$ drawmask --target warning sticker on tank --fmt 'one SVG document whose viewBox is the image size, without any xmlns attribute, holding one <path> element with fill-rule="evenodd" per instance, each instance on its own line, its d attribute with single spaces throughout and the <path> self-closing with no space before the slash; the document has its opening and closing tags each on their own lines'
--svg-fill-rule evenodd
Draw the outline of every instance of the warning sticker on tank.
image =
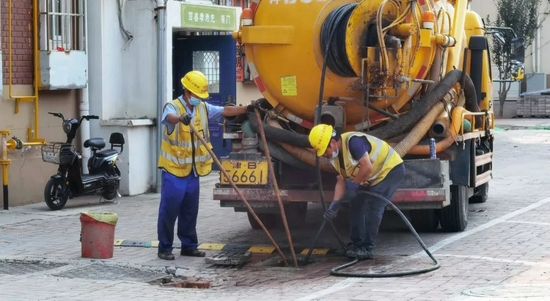
<svg viewBox="0 0 550 301">
<path fill-rule="evenodd" d="M 282 78 L 281 76 L 281 81 L 282 95 L 285 96 L 297 96 L 297 85 L 296 76 L 283 76 Z"/>
</svg>

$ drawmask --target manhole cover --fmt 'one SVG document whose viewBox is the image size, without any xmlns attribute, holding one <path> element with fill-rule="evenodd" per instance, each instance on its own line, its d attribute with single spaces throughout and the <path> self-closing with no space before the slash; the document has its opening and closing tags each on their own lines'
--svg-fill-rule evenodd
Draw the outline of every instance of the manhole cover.
<svg viewBox="0 0 550 301">
<path fill-rule="evenodd" d="M 52 275 L 55 276 L 69 278 L 81 278 L 97 280 L 127 281 L 144 282 L 151 282 L 163 278 L 169 277 L 169 275 L 162 273 L 150 271 L 146 271 L 135 268 L 111 266 L 97 264 L 93 264 L 82 267 L 55 274 Z"/>
<path fill-rule="evenodd" d="M 30 262 L 0 262 L 0 274 L 19 275 L 38 272 L 61 267 L 66 264 L 57 264 Z"/>
<path fill-rule="evenodd" d="M 494 297 L 515 299 L 518 298 L 524 298 L 545 297 L 550 296 L 550 284 L 511 284 L 507 285 L 500 285 L 481 287 L 466 290 L 461 293 L 465 295 L 477 297 Z"/>
</svg>

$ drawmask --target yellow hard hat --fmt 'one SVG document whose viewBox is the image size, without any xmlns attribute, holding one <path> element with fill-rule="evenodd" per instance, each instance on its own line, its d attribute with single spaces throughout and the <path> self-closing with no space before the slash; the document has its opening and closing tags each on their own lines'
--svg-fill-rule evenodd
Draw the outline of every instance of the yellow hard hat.
<svg viewBox="0 0 550 301">
<path fill-rule="evenodd" d="M 203 99 L 209 98 L 208 87 L 208 81 L 206 77 L 202 72 L 198 71 L 190 71 L 180 80 L 184 88 L 190 91 L 190 92 Z"/>
<path fill-rule="evenodd" d="M 329 125 L 325 124 L 318 124 L 311 129 L 309 136 L 309 141 L 312 147 L 316 152 L 317 156 L 320 157 L 325 153 L 333 134 L 333 127 Z"/>
</svg>

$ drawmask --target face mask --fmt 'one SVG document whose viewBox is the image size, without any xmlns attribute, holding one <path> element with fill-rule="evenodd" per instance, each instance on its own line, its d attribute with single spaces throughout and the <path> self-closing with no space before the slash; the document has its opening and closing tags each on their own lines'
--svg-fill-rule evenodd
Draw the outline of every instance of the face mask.
<svg viewBox="0 0 550 301">
<path fill-rule="evenodd" d="M 195 97 L 191 96 L 189 100 L 189 101 L 192 106 L 196 106 L 200 104 L 201 102 L 201 100 Z"/>
<path fill-rule="evenodd" d="M 336 159 L 339 154 L 339 150 L 337 150 L 333 152 L 332 155 L 332 159 Z"/>
</svg>

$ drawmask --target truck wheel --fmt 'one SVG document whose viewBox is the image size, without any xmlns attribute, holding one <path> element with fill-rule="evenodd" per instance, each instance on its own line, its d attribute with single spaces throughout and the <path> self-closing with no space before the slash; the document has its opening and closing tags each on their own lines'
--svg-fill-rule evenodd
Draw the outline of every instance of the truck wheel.
<svg viewBox="0 0 550 301">
<path fill-rule="evenodd" d="M 476 188 L 476 193 L 469 199 L 470 203 L 484 203 L 486 202 L 488 198 L 489 188 L 489 183 L 486 183 Z"/>
<path fill-rule="evenodd" d="M 268 230 L 273 229 L 276 227 L 279 215 L 274 213 L 256 213 L 256 214 L 261 221 Z M 248 218 L 250 225 L 253 229 L 262 229 L 260 225 L 254 218 L 250 212 L 247 212 Z"/>
<path fill-rule="evenodd" d="M 432 232 L 436 231 L 439 226 L 439 219 L 438 212 L 433 209 L 424 209 L 420 210 L 410 210 L 410 222 L 413 226 L 417 232 Z"/>
<path fill-rule="evenodd" d="M 459 232 L 464 231 L 467 226 L 468 218 L 467 216 L 468 212 L 468 192 L 466 186 L 461 186 L 451 185 L 451 204 L 448 206 L 441 209 L 440 221 L 442 230 L 446 232 Z"/>
</svg>

